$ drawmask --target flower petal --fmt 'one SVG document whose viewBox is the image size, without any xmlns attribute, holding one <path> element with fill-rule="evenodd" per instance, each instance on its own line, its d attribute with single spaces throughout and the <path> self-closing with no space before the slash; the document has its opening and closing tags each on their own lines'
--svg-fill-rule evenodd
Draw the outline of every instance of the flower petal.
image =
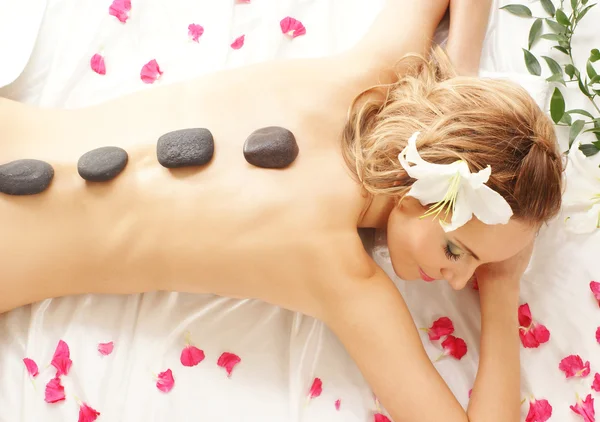
<svg viewBox="0 0 600 422">
<path fill-rule="evenodd" d="M 442 343 L 442 346 L 444 350 L 444 355 L 448 356 L 449 355 L 459 360 L 466 355 L 467 351 L 467 346 L 464 340 L 460 338 L 454 337 L 453 335 L 449 335 Z"/>
<path fill-rule="evenodd" d="M 45 401 L 48 403 L 55 403 L 59 401 L 65 400 L 64 388 L 61 384 L 61 379 L 57 376 L 50 380 L 47 384 L 45 388 Z"/>
<path fill-rule="evenodd" d="M 600 392 L 600 373 L 596 373 L 594 376 L 594 380 L 591 388 L 595 391 Z"/>
<path fill-rule="evenodd" d="M 579 213 L 573 214 L 568 217 L 566 221 L 566 226 L 567 230 L 575 234 L 587 234 L 593 232 L 597 228 L 598 228 L 600 216 L 600 204 L 594 204 L 588 211 L 584 213 Z"/>
<path fill-rule="evenodd" d="M 244 44 L 245 40 L 245 35 L 241 35 L 241 36 L 235 39 L 230 46 L 231 46 L 232 49 L 237 50 L 242 48 Z"/>
<path fill-rule="evenodd" d="M 374 422 L 391 422 L 391 420 L 386 416 L 380 413 L 376 413 L 374 416 Z"/>
<path fill-rule="evenodd" d="M 583 418 L 584 422 L 595 422 L 595 417 L 594 400 L 590 394 L 588 394 L 585 400 L 581 401 L 578 397 L 576 406 L 570 406 L 570 409 L 574 412 L 579 415 Z"/>
<path fill-rule="evenodd" d="M 425 206 L 431 204 L 437 203 L 443 199 L 447 193 L 450 186 L 450 180 L 447 176 L 441 175 L 442 176 L 435 175 L 430 177 L 424 177 L 415 181 L 406 195 L 418 199 L 421 204 Z"/>
<path fill-rule="evenodd" d="M 592 292 L 595 298 L 598 302 L 598 303 L 600 307 L 600 283 L 595 281 L 591 281 L 589 285 Z"/>
<path fill-rule="evenodd" d="M 111 342 L 105 343 L 99 343 L 97 349 L 100 354 L 104 356 L 110 355 L 112 352 L 114 348 L 114 344 L 111 340 Z"/>
<path fill-rule="evenodd" d="M 338 398 L 335 402 L 335 408 L 338 412 L 340 410 L 341 404 L 341 400 L 339 399 Z"/>
<path fill-rule="evenodd" d="M 204 360 L 205 356 L 204 352 L 196 347 L 191 345 L 187 345 L 182 351 L 180 357 L 180 361 L 184 366 L 191 367 L 198 365 L 202 361 Z"/>
<path fill-rule="evenodd" d="M 104 57 L 99 54 L 94 54 L 91 59 L 90 62 L 91 69 L 98 74 L 103 75 L 107 74 L 106 73 L 106 69 L 105 64 Z"/>
<path fill-rule="evenodd" d="M 199 42 L 199 38 L 203 35 L 204 31 L 204 28 L 200 25 L 191 23 L 188 27 L 188 35 L 191 39 L 192 41 Z"/>
<path fill-rule="evenodd" d="M 237 364 L 241 362 L 241 358 L 233 353 L 225 352 L 218 359 L 217 365 L 226 369 L 229 378 L 231 375 L 232 371 Z"/>
<path fill-rule="evenodd" d="M 530 309 L 529 305 L 526 303 L 524 304 L 519 306 L 518 311 L 518 315 L 519 325 L 522 327 L 528 328 L 531 324 L 532 322 L 532 318 Z"/>
<path fill-rule="evenodd" d="M 70 351 L 68 345 L 61 339 L 58 344 L 52 359 L 51 363 L 57 370 L 56 376 L 67 375 L 70 369 L 72 364 L 72 360 L 70 358 Z"/>
<path fill-rule="evenodd" d="M 546 422 L 552 415 L 552 407 L 548 401 L 544 399 L 534 399 L 530 401 L 530 406 L 528 414 L 526 418 L 525 422 Z"/>
<path fill-rule="evenodd" d="M 442 317 L 437 319 L 428 330 L 428 335 L 430 340 L 438 340 L 442 337 L 452 334 L 454 331 L 454 327 L 452 321 L 447 317 Z"/>
<path fill-rule="evenodd" d="M 124 23 L 128 20 L 129 16 L 129 12 L 131 11 L 131 0 L 113 0 L 112 4 L 109 7 L 109 14 L 116 17 L 120 22 Z"/>
<path fill-rule="evenodd" d="M 322 382 L 320 378 L 315 378 L 309 391 L 309 398 L 312 399 L 320 396 L 322 392 Z"/>
<path fill-rule="evenodd" d="M 566 378 L 579 377 L 584 377 L 590 374 L 590 364 L 588 360 L 584 365 L 582 358 L 578 355 L 570 355 L 561 360 L 559 365 L 559 369 L 565 373 Z"/>
<path fill-rule="evenodd" d="M 288 16 L 284 18 L 280 21 L 280 26 L 282 33 L 291 36 L 291 38 L 295 38 L 302 35 L 306 35 L 306 29 L 300 21 Z"/>
<path fill-rule="evenodd" d="M 596 331 L 596 339 L 599 344 L 600 342 L 600 327 L 598 327 Z"/>
<path fill-rule="evenodd" d="M 94 422 L 100 414 L 100 413 L 85 403 L 82 403 L 80 407 L 79 413 L 79 417 L 78 422 Z"/>
<path fill-rule="evenodd" d="M 158 374 L 158 378 L 156 383 L 156 387 L 161 391 L 167 393 L 171 391 L 174 385 L 174 380 L 171 369 L 167 369 L 167 370 Z"/>
<path fill-rule="evenodd" d="M 450 176 L 456 174 L 459 170 L 460 161 L 455 162 L 447 165 L 441 164 L 430 163 L 422 159 L 416 147 L 416 140 L 420 133 L 416 131 L 409 139 L 407 142 L 407 146 L 399 153 L 398 158 L 402 167 L 411 178 L 418 179 L 429 176 Z M 415 164 L 411 167 L 409 163 Z"/>
<path fill-rule="evenodd" d="M 456 198 L 456 200 L 452 214 L 450 223 L 446 223 L 440 219 L 440 224 L 446 233 L 453 231 L 467 223 L 472 217 L 472 211 L 470 206 L 473 199 L 469 196 L 471 189 L 469 188 L 460 189 L 460 190 Z"/>
<path fill-rule="evenodd" d="M 486 224 L 507 224 L 513 214 L 511 207 L 501 195 L 492 189 L 485 185 L 481 185 L 478 189 L 464 189 L 469 191 L 469 199 L 471 211 L 480 221 Z"/>
<path fill-rule="evenodd" d="M 28 358 L 24 358 L 23 361 L 29 374 L 33 377 L 35 378 L 39 373 L 38 367 L 36 363 L 32 359 Z"/>
<path fill-rule="evenodd" d="M 472 188 L 476 189 L 484 185 L 488 181 L 491 174 L 491 167 L 488 165 L 487 167 L 474 173 L 470 173 L 467 165 L 466 172 L 469 174 L 460 173 L 465 177 Z"/>
<path fill-rule="evenodd" d="M 155 82 L 163 73 L 160 68 L 156 60 L 152 59 L 141 68 L 140 77 L 143 82 L 147 84 L 151 84 Z"/>
</svg>

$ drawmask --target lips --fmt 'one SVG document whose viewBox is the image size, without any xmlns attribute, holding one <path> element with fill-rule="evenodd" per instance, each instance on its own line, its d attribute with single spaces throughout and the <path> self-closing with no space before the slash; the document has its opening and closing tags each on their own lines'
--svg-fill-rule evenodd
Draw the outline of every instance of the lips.
<svg viewBox="0 0 600 422">
<path fill-rule="evenodd" d="M 435 281 L 435 279 L 426 274 L 420 267 L 419 269 L 419 273 L 422 279 L 426 282 L 431 282 Z"/>
</svg>

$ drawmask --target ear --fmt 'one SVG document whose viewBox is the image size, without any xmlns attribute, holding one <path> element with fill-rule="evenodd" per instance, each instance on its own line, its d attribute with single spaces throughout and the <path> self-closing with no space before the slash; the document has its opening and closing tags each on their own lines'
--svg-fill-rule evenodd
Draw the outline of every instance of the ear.
<svg viewBox="0 0 600 422">
<path fill-rule="evenodd" d="M 416 199 L 410 196 L 405 196 L 398 202 L 397 206 L 399 211 L 407 215 L 412 216 L 419 216 L 423 215 L 426 210 L 426 208 L 422 206 L 420 202 Z"/>
</svg>

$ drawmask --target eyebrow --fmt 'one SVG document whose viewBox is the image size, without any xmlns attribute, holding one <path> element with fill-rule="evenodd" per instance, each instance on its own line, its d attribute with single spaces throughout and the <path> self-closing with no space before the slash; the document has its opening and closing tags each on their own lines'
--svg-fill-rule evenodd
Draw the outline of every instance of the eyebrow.
<svg viewBox="0 0 600 422">
<path fill-rule="evenodd" d="M 477 260 L 480 261 L 480 258 L 471 250 L 463 243 L 461 242 L 456 238 L 450 240 L 455 241 L 458 245 L 459 246 L 465 250 L 470 254 Z"/>
</svg>

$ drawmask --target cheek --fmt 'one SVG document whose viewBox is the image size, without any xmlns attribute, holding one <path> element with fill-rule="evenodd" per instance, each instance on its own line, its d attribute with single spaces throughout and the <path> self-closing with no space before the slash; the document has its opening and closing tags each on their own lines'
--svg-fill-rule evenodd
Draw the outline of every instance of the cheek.
<svg viewBox="0 0 600 422">
<path fill-rule="evenodd" d="M 435 237 L 437 234 L 433 233 L 428 223 L 422 220 L 416 219 L 407 219 L 391 216 L 388 225 L 387 235 L 388 237 L 388 247 L 392 264 L 397 275 L 404 279 L 410 279 L 418 277 L 418 265 L 429 268 L 435 266 L 434 262 L 439 262 L 440 249 Z"/>
</svg>

